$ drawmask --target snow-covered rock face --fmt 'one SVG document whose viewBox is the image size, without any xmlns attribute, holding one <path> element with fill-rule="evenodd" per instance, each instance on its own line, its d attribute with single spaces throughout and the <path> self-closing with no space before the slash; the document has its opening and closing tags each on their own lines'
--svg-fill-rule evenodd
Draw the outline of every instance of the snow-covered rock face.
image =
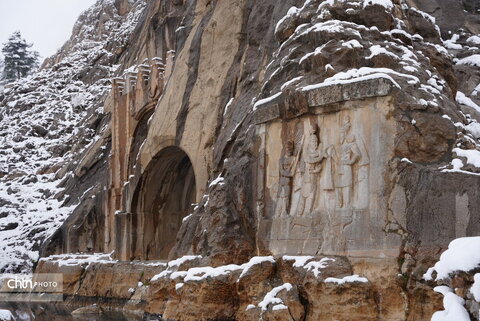
<svg viewBox="0 0 480 321">
<path fill-rule="evenodd" d="M 108 118 L 102 109 L 109 77 L 121 74 L 114 68 L 122 63 L 122 69 L 175 49 L 175 61 L 165 90 L 147 124 L 139 149 L 145 168 L 155 161 L 163 133 L 170 144 L 198 151 L 195 174 L 202 178 L 198 207 L 184 219 L 171 255 L 182 258 L 152 267 L 149 305 L 173 317 L 196 308 L 195 321 L 203 312 L 211 318 L 228 318 L 238 312 L 241 320 L 259 319 L 262 315 L 283 316 L 288 308 L 296 320 L 303 319 L 303 303 L 318 306 L 305 319 L 317 320 L 335 315 L 340 319 L 409 319 L 424 319 L 433 305 L 412 303 L 425 294 L 428 302 L 438 302 L 438 296 L 421 281 L 423 259 L 429 260 L 456 235 L 478 233 L 478 176 L 473 175 L 478 161 L 477 141 L 480 134 L 475 113 L 478 107 L 478 83 L 472 87 L 459 80 L 459 71 L 477 70 L 477 39 L 471 34 L 442 40 L 434 18 L 397 0 L 217 1 L 150 1 L 129 47 L 124 47 L 142 8 L 139 1 L 102 1 L 84 14 L 75 28 L 76 34 L 39 74 L 15 84 L 2 96 L 1 134 L 7 141 L 4 154 L 0 154 L 5 174 L 0 182 L 7 215 L 0 219 L 3 271 L 28 270 L 36 259 L 38 244 L 66 219 L 53 241 L 50 253 L 66 251 L 71 244 L 81 244 L 82 251 L 103 251 L 102 245 L 116 246 L 102 229 L 107 225 L 128 249 L 141 243 L 137 235 L 159 236 L 156 219 L 144 220 L 145 231 L 127 220 L 143 211 L 113 211 L 111 221 L 105 222 L 104 203 L 98 201 L 109 187 L 104 179 L 109 137 Z M 330 244 L 358 244 L 357 239 L 344 239 L 347 225 L 358 239 L 378 246 L 374 252 L 357 252 L 362 261 L 352 269 L 347 259 L 314 257 L 322 249 L 318 246 L 296 255 L 312 244 L 303 233 L 283 251 L 267 247 L 268 230 L 259 228 L 260 219 L 272 219 L 261 212 L 279 193 L 271 193 L 262 199 L 264 173 L 257 171 L 277 163 L 296 120 L 317 117 L 315 106 L 307 104 L 306 92 L 346 85 L 354 91 L 374 88 L 377 96 L 345 97 L 322 105 L 333 109 L 324 113 L 334 115 L 340 102 L 352 110 L 371 106 L 374 98 L 382 97 L 390 127 L 388 145 L 383 130 L 374 133 L 375 144 L 390 152 L 387 158 L 369 159 L 384 171 L 370 180 L 375 186 L 386 181 L 384 190 L 371 194 L 382 207 L 373 217 L 369 209 L 330 203 L 342 210 L 329 216 L 315 216 L 313 234 L 320 237 L 330 232 Z M 64 256 L 39 261 L 40 272 L 76 266 L 88 278 L 80 295 L 114 296 L 124 299 L 148 293 L 141 272 L 126 286 L 113 287 L 94 275 L 96 265 L 112 274 L 111 260 L 103 256 Z M 254 117 L 263 106 L 277 103 L 294 108 L 274 119 L 279 130 L 276 154 L 271 153 L 264 164 L 255 157 L 261 124 Z M 461 301 L 449 293 L 446 308 L 456 312 Z M 389 253 L 372 231 L 374 226 L 380 236 L 393 241 Z M 116 262 L 112 270 L 127 272 L 131 262 Z M 325 121 L 333 142 L 342 131 Z M 78 225 L 91 223 L 87 230 L 97 237 L 78 233 Z M 227 311 L 223 307 L 234 309 L 229 316 L 208 314 Z M 381 122 L 366 116 L 365 127 Z M 158 185 L 145 186 L 145 190 L 157 193 Z M 279 177 L 278 168 L 271 167 L 275 180 Z M 343 134 L 348 133 L 351 124 L 346 120 Z M 291 254 L 275 260 L 271 254 Z M 300 222 L 297 226 L 310 228 L 313 224 Z M 378 87 L 359 86 L 364 81 Z M 350 255 L 337 247 L 331 251 Z M 351 145 L 354 137 L 343 137 Z M 330 230 L 325 221 L 335 222 Z M 240 295 L 243 301 L 230 302 Z M 207 258 L 208 264 L 197 264 Z M 478 293 L 478 283 L 472 291 Z"/>
<path fill-rule="evenodd" d="M 279 21 L 275 30 L 276 36 L 281 44 L 266 72 L 266 80 L 263 86 L 264 91 L 274 93 L 278 79 L 296 79 L 281 87 L 282 92 L 313 83 L 332 82 L 372 75 L 391 77 L 401 86 L 402 90 L 416 96 L 408 100 L 408 104 L 418 104 L 421 98 L 428 104 L 417 109 L 439 108 L 443 99 L 449 99 L 455 89 L 453 83 L 449 83 L 449 77 L 452 70 L 448 68 L 436 68 L 437 64 L 430 61 L 433 57 L 446 66 L 452 58 L 441 44 L 440 34 L 434 18 L 413 8 L 405 6 L 395 5 L 390 1 L 313 1 L 306 1 L 301 8 L 292 7 L 284 18 Z M 305 75 L 293 75 L 299 71 Z"/>
<path fill-rule="evenodd" d="M 73 199 L 63 193 L 59 183 L 74 179 L 74 163 L 94 143 L 105 130 L 106 124 L 100 121 L 104 117 L 103 100 L 110 87 L 110 80 L 118 66 L 114 65 L 118 60 L 117 50 L 126 43 L 143 7 L 143 0 L 132 3 L 133 9 L 123 16 L 119 15 L 113 1 L 98 1 L 93 7 L 83 13 L 76 25 L 69 48 L 50 60 L 56 61 L 33 75 L 8 85 L 0 98 L 0 272 L 29 272 L 38 258 L 38 251 L 41 243 L 57 229 L 72 211 L 81 198 Z M 105 29 L 100 32 L 88 21 L 96 21 L 103 16 Z M 109 152 L 104 145 L 104 154 Z"/>
<path fill-rule="evenodd" d="M 136 302 L 142 301 L 148 303 L 148 312 L 161 314 L 165 319 L 191 321 L 200 320 L 217 320 L 232 319 L 245 321 L 256 320 L 329 320 L 333 317 L 339 320 L 358 320 L 375 319 L 376 310 L 372 292 L 374 288 L 367 278 L 352 274 L 351 266 L 344 257 L 320 257 L 316 256 L 304 257 L 292 256 L 281 258 L 275 258 L 271 256 L 254 256 L 249 261 L 239 265 L 233 264 L 213 266 L 207 257 L 189 255 L 164 263 L 156 261 L 144 262 L 139 261 L 129 262 L 112 260 L 106 255 L 72 255 L 56 255 L 40 259 L 38 267 L 39 272 L 51 271 L 64 274 L 68 284 L 63 288 L 68 296 L 108 296 L 120 300 L 132 299 L 132 305 L 127 305 L 129 309 L 138 309 Z M 317 270 L 312 270 L 307 266 L 311 263 L 317 264 Z M 96 278 L 93 273 L 101 273 L 102 278 Z M 341 309 L 338 309 L 334 302 L 341 303 Z"/>
</svg>

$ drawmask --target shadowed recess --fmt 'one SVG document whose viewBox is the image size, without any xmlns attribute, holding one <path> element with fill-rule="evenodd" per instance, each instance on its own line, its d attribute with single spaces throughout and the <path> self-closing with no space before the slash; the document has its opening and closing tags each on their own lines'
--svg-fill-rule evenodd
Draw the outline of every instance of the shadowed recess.
<svg viewBox="0 0 480 321">
<path fill-rule="evenodd" d="M 144 178 L 140 184 L 134 206 L 137 214 L 133 222 L 133 229 L 137 234 L 132 236 L 137 246 L 134 257 L 144 259 L 166 259 L 170 251 L 175 244 L 176 236 L 185 216 L 193 211 L 192 205 L 196 199 L 196 191 L 195 176 L 192 164 L 186 153 L 178 147 L 166 147 L 154 159 L 151 166 L 144 172 Z"/>
</svg>

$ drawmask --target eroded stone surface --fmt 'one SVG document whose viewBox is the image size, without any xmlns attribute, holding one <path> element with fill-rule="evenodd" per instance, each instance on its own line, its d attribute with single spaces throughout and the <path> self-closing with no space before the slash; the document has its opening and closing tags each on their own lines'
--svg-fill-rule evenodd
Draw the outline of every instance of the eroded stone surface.
<svg viewBox="0 0 480 321">
<path fill-rule="evenodd" d="M 455 101 L 457 89 L 467 83 L 470 92 L 475 79 L 464 68 L 454 67 L 452 57 L 444 48 L 433 18 L 395 1 L 389 6 L 360 1 L 260 1 L 233 0 L 227 1 L 150 1 L 129 52 L 122 57 L 124 69 L 136 64 L 138 71 L 116 80 L 105 107 L 112 112 L 112 152 L 108 193 L 101 208 L 85 201 L 78 207 L 89 214 L 75 216 L 79 220 L 95 212 L 101 219 L 86 230 L 103 240 L 103 250 L 112 251 L 121 259 L 146 258 L 163 248 L 162 257 L 176 258 L 188 254 L 203 255 L 197 266 L 240 265 L 255 255 L 345 255 L 330 267 L 318 257 L 305 259 L 312 269 L 290 265 L 287 259 L 265 264 L 242 278 L 236 266 L 224 275 L 185 281 L 185 275 L 193 266 L 178 266 L 146 288 L 136 286 L 127 307 L 133 310 L 145 308 L 177 320 L 221 319 L 318 320 L 427 320 L 442 298 L 428 291 L 422 276 L 428 263 L 435 258 L 453 237 L 478 234 L 477 224 L 479 181 L 471 164 L 458 171 L 454 146 L 479 151 L 475 139 L 465 127 L 470 123 Z M 94 275 L 124 283 L 110 275 L 116 264 L 90 266 L 84 276 L 90 290 L 71 281 L 68 288 L 88 296 L 113 296 L 128 300 L 126 284 L 109 292 Z M 369 282 L 326 283 L 326 275 L 339 279 L 354 274 L 366 276 Z M 172 63 L 164 68 L 169 77 L 154 79 L 156 56 Z M 182 157 L 173 157 L 182 151 L 188 157 L 195 180 L 182 177 Z M 118 270 L 129 275 L 127 285 L 141 278 L 122 261 Z M 56 238 L 46 253 L 66 248 L 70 238 Z M 272 290 L 282 302 L 262 308 L 262 299 Z M 166 199 L 173 193 L 182 211 L 173 211 Z M 326 265 L 321 277 L 314 274 L 315 262 Z M 169 186 L 193 186 L 172 193 Z M 90 153 L 82 164 L 91 164 L 95 153 Z M 69 279 L 74 280 L 80 272 L 74 268 Z M 187 217 L 187 203 L 196 203 Z M 86 249 L 84 235 L 77 248 Z M 53 269 L 46 262 L 38 268 Z M 67 225 L 75 231 L 73 218 Z"/>
<path fill-rule="evenodd" d="M 94 262 L 87 256 L 51 257 L 41 260 L 37 272 L 51 271 L 65 273 L 64 283 L 67 300 L 73 307 L 84 304 L 88 307 L 89 298 L 109 296 L 110 300 L 98 304 L 98 310 L 110 307 L 114 300 L 116 308 L 133 313 L 144 310 L 174 320 L 212 320 L 217 319 L 256 320 L 329 320 L 333 317 L 338 320 L 382 320 L 405 319 L 405 309 L 412 309 L 410 316 L 415 320 L 426 319 L 429 312 L 423 310 L 419 312 L 415 309 L 428 306 L 435 308 L 442 299 L 437 296 L 425 296 L 425 288 L 416 288 L 415 300 L 423 300 L 420 305 L 418 301 L 406 302 L 405 288 L 399 286 L 393 289 L 394 281 L 385 282 L 394 266 L 378 265 L 379 261 L 358 261 L 352 266 L 346 257 L 293 256 L 276 257 L 255 257 L 245 264 L 209 266 L 211 259 L 192 256 L 187 256 L 167 263 L 117 262 L 107 258 Z M 370 276 L 352 275 L 357 272 L 367 272 Z"/>
<path fill-rule="evenodd" d="M 260 220 L 260 227 L 269 237 L 269 249 L 276 254 L 299 254 L 314 255 L 318 253 L 337 253 L 363 256 L 394 255 L 400 243 L 400 239 L 384 236 L 382 217 L 386 216 L 387 209 L 384 203 L 378 196 L 386 193 L 388 174 L 387 162 L 394 154 L 387 146 L 392 146 L 395 133 L 394 125 L 385 118 L 390 111 L 390 99 L 373 99 L 368 101 L 350 102 L 339 106 L 340 112 L 324 114 L 320 112 L 319 116 L 306 116 L 287 123 L 272 122 L 265 125 L 263 158 L 267 164 L 266 171 L 265 191 L 262 200 L 265 205 L 264 219 Z M 365 240 L 365 230 L 372 236 L 371 241 Z"/>
</svg>

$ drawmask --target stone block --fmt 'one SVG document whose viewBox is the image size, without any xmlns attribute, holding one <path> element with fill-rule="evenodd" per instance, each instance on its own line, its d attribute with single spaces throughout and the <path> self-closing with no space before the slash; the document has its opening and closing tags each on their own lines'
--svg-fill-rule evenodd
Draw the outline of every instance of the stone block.
<svg viewBox="0 0 480 321">
<path fill-rule="evenodd" d="M 317 88 L 312 89 L 307 91 L 307 97 L 309 107 L 316 107 L 338 102 L 343 101 L 342 94 L 342 85 L 333 85 L 331 86 L 324 86 Z"/>
<path fill-rule="evenodd" d="M 280 108 L 279 104 L 274 103 L 276 104 L 267 104 L 258 106 L 254 113 L 254 120 L 256 124 L 260 124 L 263 123 L 280 118 Z"/>
<path fill-rule="evenodd" d="M 284 218 L 274 218 L 272 221 L 272 230 L 271 239 L 282 240 L 288 239 L 289 237 L 290 223 L 290 218 L 286 217 Z"/>
<path fill-rule="evenodd" d="M 286 242 L 286 248 L 285 253 L 290 254 L 302 254 L 302 249 L 305 242 L 305 240 L 289 240 L 287 241 Z"/>
<path fill-rule="evenodd" d="M 287 253 L 287 245 L 288 245 L 290 241 L 286 240 L 271 240 L 269 245 L 269 249 L 270 249 L 272 253 L 281 254 Z"/>
<path fill-rule="evenodd" d="M 290 240 L 305 240 L 309 235 L 312 228 L 312 223 L 313 219 L 310 217 L 293 217 L 291 220 L 289 235 Z"/>
<path fill-rule="evenodd" d="M 310 239 L 303 243 L 303 245 L 302 254 L 306 255 L 311 254 L 316 254 L 320 248 L 322 244 L 322 240 L 320 239 L 312 238 L 314 239 Z"/>
<path fill-rule="evenodd" d="M 354 100 L 367 98 L 372 97 L 377 97 L 384 96 L 389 94 L 391 90 L 393 85 L 391 81 L 385 78 L 377 78 L 371 79 L 358 81 L 345 84 L 342 85 L 342 100 Z"/>
<path fill-rule="evenodd" d="M 300 91 L 291 91 L 286 95 L 285 104 L 285 115 L 284 115 L 287 119 L 294 118 L 298 117 L 304 114 L 308 113 L 309 107 L 307 96 L 304 92 Z"/>
</svg>

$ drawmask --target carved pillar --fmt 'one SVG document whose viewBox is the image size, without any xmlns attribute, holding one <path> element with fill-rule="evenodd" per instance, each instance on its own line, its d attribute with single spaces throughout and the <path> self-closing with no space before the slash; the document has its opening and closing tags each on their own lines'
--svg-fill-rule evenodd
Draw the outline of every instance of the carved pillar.
<svg viewBox="0 0 480 321">
<path fill-rule="evenodd" d="M 125 113 L 127 109 L 127 100 L 125 94 L 125 80 L 122 78 L 114 78 L 112 84 L 113 105 L 111 125 L 112 133 L 112 151 L 110 161 L 110 185 L 108 201 L 108 207 L 106 212 L 105 229 L 105 249 L 112 249 L 115 243 L 115 236 L 116 232 L 115 225 L 115 213 L 119 208 L 121 200 L 121 189 L 122 179 L 121 172 L 122 156 L 121 151 L 122 147 L 122 143 L 126 138 L 125 133 L 120 130 L 126 116 Z"/>
<path fill-rule="evenodd" d="M 111 125 L 112 129 L 112 151 L 110 161 L 110 184 L 108 201 L 106 205 L 105 236 L 105 248 L 111 250 L 115 248 L 117 257 L 126 261 L 132 257 L 137 257 L 142 250 L 143 244 L 143 225 L 148 223 L 141 217 L 141 213 L 136 213 L 137 208 L 130 209 L 130 198 L 139 181 L 138 177 L 130 177 L 135 164 L 130 164 L 131 161 L 135 162 L 135 158 L 130 157 L 136 129 L 139 122 L 157 103 L 163 92 L 165 85 L 165 66 L 161 58 L 153 58 L 151 64 L 147 58 L 135 71 L 127 71 L 122 78 L 113 78 L 112 87 L 113 104 Z M 167 57 L 167 69 L 172 72 L 174 52 L 168 52 Z"/>
<path fill-rule="evenodd" d="M 152 59 L 151 70 L 150 75 L 151 73 L 151 80 L 150 93 L 152 97 L 160 97 L 163 93 L 164 88 L 165 84 L 164 75 L 165 77 L 165 66 L 162 59 L 157 57 Z"/>
</svg>

